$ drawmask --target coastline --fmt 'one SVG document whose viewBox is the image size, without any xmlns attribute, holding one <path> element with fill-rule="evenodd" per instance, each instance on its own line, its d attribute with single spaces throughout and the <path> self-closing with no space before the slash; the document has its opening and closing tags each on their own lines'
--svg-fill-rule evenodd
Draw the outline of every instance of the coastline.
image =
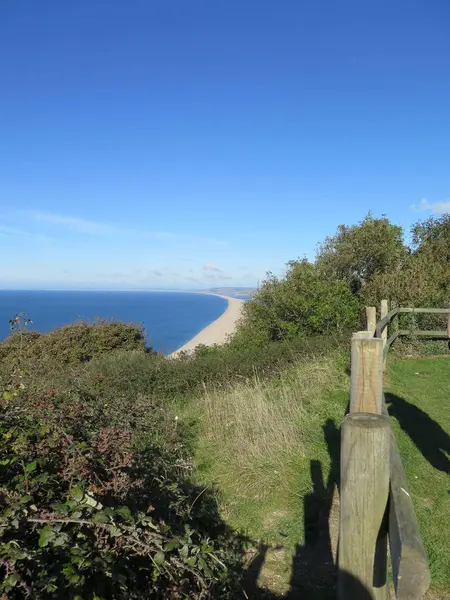
<svg viewBox="0 0 450 600">
<path fill-rule="evenodd" d="M 245 301 L 241 299 L 203 291 L 199 293 L 205 293 L 211 295 L 218 296 L 227 300 L 228 305 L 224 312 L 215 320 L 197 334 L 191 340 L 167 356 L 170 358 L 176 358 L 183 351 L 191 352 L 199 345 L 211 346 L 217 344 L 221 344 L 225 343 L 228 337 L 235 331 L 236 325 L 242 313 L 242 309 Z"/>
</svg>

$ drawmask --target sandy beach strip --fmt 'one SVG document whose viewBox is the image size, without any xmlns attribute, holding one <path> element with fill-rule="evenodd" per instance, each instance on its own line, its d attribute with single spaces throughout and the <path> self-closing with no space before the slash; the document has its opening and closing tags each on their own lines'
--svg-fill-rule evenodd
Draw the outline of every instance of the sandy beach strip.
<svg viewBox="0 0 450 600">
<path fill-rule="evenodd" d="M 234 332 L 237 322 L 241 315 L 243 306 L 245 301 L 241 299 L 224 296 L 220 296 L 228 301 L 228 305 L 226 309 L 219 318 L 214 321 L 201 331 L 188 342 L 168 356 L 175 359 L 181 351 L 190 351 L 194 350 L 196 346 L 200 345 L 211 346 L 217 344 L 222 344 L 226 342 L 228 336 Z"/>
</svg>

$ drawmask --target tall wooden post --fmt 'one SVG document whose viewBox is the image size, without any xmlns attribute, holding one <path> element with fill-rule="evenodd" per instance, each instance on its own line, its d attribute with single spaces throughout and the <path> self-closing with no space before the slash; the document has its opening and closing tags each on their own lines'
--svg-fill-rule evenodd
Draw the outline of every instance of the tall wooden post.
<svg viewBox="0 0 450 600">
<path fill-rule="evenodd" d="M 353 333 L 352 343 L 350 415 L 346 418 L 347 428 L 356 428 L 358 440 L 351 451 L 350 447 L 354 442 L 352 433 L 347 434 L 346 440 L 343 426 L 341 446 L 341 527 L 340 550 L 343 537 L 348 537 L 347 541 L 350 554 L 339 561 L 340 582 L 339 587 L 340 600 L 351 598 L 369 600 L 387 600 L 389 596 L 389 589 L 387 581 L 387 528 L 384 520 L 388 494 L 388 483 L 386 489 L 374 491 L 367 482 L 367 478 L 387 478 L 389 484 L 389 449 L 371 450 L 364 446 L 366 437 L 369 446 L 374 443 L 373 436 L 380 435 L 383 440 L 386 434 L 377 432 L 378 416 L 381 414 L 383 399 L 383 339 L 374 337 L 371 331 Z M 351 460 L 353 483 L 347 485 L 344 493 L 344 478 Z M 378 473 L 364 452 L 374 453 L 380 463 Z M 355 576 L 354 572 L 348 570 L 347 560 L 366 575 Z M 348 526 L 347 522 L 355 509 L 358 513 L 352 527 Z M 358 548 L 362 563 L 351 554 L 351 547 Z M 390 428 L 389 421 L 385 416 L 381 430 L 386 427 Z M 374 502 L 378 504 L 375 513 L 368 506 Z M 368 584 L 366 579 L 371 568 L 372 569 Z M 350 417 L 355 417 L 357 425 L 353 424 Z M 363 487 L 367 496 L 361 496 Z M 369 535 L 364 524 L 371 530 Z"/>
<path fill-rule="evenodd" d="M 382 301 L 381 299 L 380 314 L 380 319 L 382 319 L 388 314 L 389 310 L 388 304 L 388 300 L 384 299 Z M 387 324 L 383 331 L 381 337 L 383 341 L 383 349 L 386 347 L 388 338 L 388 327 Z M 386 357 L 383 361 L 383 370 L 385 370 L 386 366 Z"/>
<path fill-rule="evenodd" d="M 371 333 L 372 337 L 375 333 L 376 325 L 376 308 L 374 307 L 366 307 L 366 309 L 367 331 Z"/>
<path fill-rule="evenodd" d="M 386 570 L 387 552 L 376 552 L 388 500 L 389 480 L 390 423 L 388 417 L 372 414 L 348 414 L 343 423 L 341 437 L 341 496 L 339 550 L 339 573 L 338 592 L 340 600 L 384 600 L 389 597 L 386 581 Z M 383 582 L 376 574 L 384 573 Z"/>
<path fill-rule="evenodd" d="M 350 412 L 363 412 L 368 413 L 381 414 L 382 398 L 383 344 L 382 339 L 370 337 L 369 332 L 359 332 L 353 335 L 351 353 L 351 379 Z"/>
</svg>

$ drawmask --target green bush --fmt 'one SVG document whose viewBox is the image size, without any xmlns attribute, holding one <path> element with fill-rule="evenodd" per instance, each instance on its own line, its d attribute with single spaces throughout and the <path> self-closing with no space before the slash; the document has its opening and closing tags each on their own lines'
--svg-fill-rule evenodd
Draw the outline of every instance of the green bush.
<svg viewBox="0 0 450 600">
<path fill-rule="evenodd" d="M 351 226 L 340 225 L 335 235 L 328 238 L 319 247 L 316 265 L 327 279 L 348 282 L 360 303 L 360 311 L 363 316 L 365 306 L 379 306 L 381 298 L 389 299 L 391 306 L 418 307 L 447 307 L 450 297 L 450 215 L 444 215 L 417 222 L 411 229 L 411 245 L 406 245 L 403 240 L 404 236 L 402 228 L 394 225 L 384 216 L 380 219 L 376 219 L 369 214 L 361 223 Z M 412 318 L 408 316 L 400 316 L 400 329 L 417 328 L 427 330 L 442 330 L 446 328 L 446 319 L 441 316 L 423 315 Z"/>
<path fill-rule="evenodd" d="M 27 376 L 18 366 L 0 405 L 0 589 L 9 599 L 36 598 L 124 599 L 140 598 L 197 599 L 235 597 L 233 572 L 241 566 L 242 549 L 240 541 L 229 532 L 220 520 L 212 493 L 197 488 L 188 482 L 191 460 L 179 425 L 162 406 L 142 396 L 132 398 L 118 393 L 114 399 L 74 389 L 67 391 L 41 381 L 39 386 L 27 388 Z"/>
<path fill-rule="evenodd" d="M 48 360 L 59 363 L 73 363 L 86 362 L 97 356 L 119 350 L 138 350 L 142 352 L 146 351 L 144 334 L 142 327 L 135 325 L 118 322 L 105 322 L 99 321 L 95 323 L 80 322 L 62 327 L 46 334 L 42 334 L 20 327 L 22 315 L 18 315 L 12 321 L 12 334 L 4 341 L 0 343 L 0 361 L 8 357 L 13 358 L 19 354 L 24 359 Z"/>
<path fill-rule="evenodd" d="M 305 260 L 289 262 L 286 277 L 280 279 L 270 274 L 251 301 L 245 304 L 242 320 L 231 343 L 240 346 L 256 346 L 297 337 L 341 333 L 356 325 L 358 320 L 358 301 L 353 295 L 349 285 L 346 281 L 326 278 L 317 266 Z"/>
<path fill-rule="evenodd" d="M 92 402 L 106 402 L 112 406 L 127 401 L 130 405 L 142 396 L 158 403 L 176 398 L 193 397 L 208 385 L 227 387 L 234 382 L 253 378 L 257 375 L 262 378 L 275 376 L 289 364 L 297 363 L 301 358 L 323 354 L 347 341 L 338 336 L 328 338 L 316 336 L 315 338 L 300 338 L 253 348 L 243 348 L 229 345 L 213 348 L 200 348 L 196 354 L 180 359 L 170 359 L 157 355 L 150 355 L 133 351 L 129 352 L 123 351 L 101 356 L 88 363 L 67 369 L 64 365 L 55 368 L 50 364 L 27 362 L 27 374 L 24 379 L 27 388 L 37 395 L 53 388 Z M 0 378 L 7 386 L 8 380 L 0 369 Z"/>
<path fill-rule="evenodd" d="M 340 225 L 335 235 L 327 238 L 319 246 L 316 263 L 319 268 L 326 277 L 331 280 L 343 280 L 348 282 L 355 294 L 359 294 L 362 288 L 377 275 L 394 271 L 402 267 L 409 253 L 409 249 L 404 244 L 402 227 L 391 224 L 386 216 L 376 219 L 369 213 L 361 223 L 352 226 Z"/>
<path fill-rule="evenodd" d="M 437 218 L 431 218 L 423 222 L 419 221 L 412 228 L 412 246 L 408 257 L 404 264 L 402 269 L 394 269 L 384 273 L 378 273 L 364 286 L 362 294 L 362 301 L 369 306 L 378 303 L 380 298 L 388 298 L 392 306 L 417 307 L 432 307 L 443 308 L 449 306 L 450 296 L 450 214 Z M 412 327 L 427 330 L 446 330 L 446 317 L 442 316 L 425 315 L 409 316 L 405 315 L 400 318 L 400 328 L 407 329 Z M 415 346 L 421 342 L 416 342 Z"/>
<path fill-rule="evenodd" d="M 439 218 L 432 218 L 424 222 L 419 222 L 412 227 L 413 247 L 402 269 L 393 269 L 387 272 L 378 273 L 368 282 L 363 292 L 364 302 L 374 302 L 381 298 L 388 298 L 396 305 L 423 307 L 445 307 L 450 300 L 450 215 L 445 215 Z"/>
</svg>

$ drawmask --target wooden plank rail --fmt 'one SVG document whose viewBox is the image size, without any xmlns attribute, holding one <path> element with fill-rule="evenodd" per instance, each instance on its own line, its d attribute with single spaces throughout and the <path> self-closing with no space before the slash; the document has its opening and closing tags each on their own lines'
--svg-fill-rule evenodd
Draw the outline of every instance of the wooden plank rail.
<svg viewBox="0 0 450 600">
<path fill-rule="evenodd" d="M 428 589 L 430 582 L 430 572 L 411 496 L 408 490 L 406 475 L 404 470 L 393 430 L 390 427 L 390 491 L 389 514 L 389 538 L 395 590 L 397 598 L 408 600 L 420 600 Z M 382 414 L 388 417 L 388 410 L 383 396 Z"/>
<path fill-rule="evenodd" d="M 341 446 L 341 498 L 338 565 L 339 569 L 338 596 L 340 600 L 389 600 L 389 588 L 387 581 L 387 541 L 388 535 L 392 562 L 395 593 L 398 600 L 420 600 L 430 586 L 430 571 L 399 451 L 391 425 L 383 391 L 383 371 L 389 349 L 394 341 L 403 335 L 450 339 L 450 308 L 418 308 L 400 307 L 389 311 L 387 299 L 381 302 L 380 319 L 376 324 L 376 308 L 366 307 L 367 330 L 353 333 L 351 348 L 351 384 L 349 412 L 342 425 Z M 415 329 L 397 329 L 388 335 L 388 324 L 402 313 L 449 314 L 448 330 L 427 331 Z"/>
<path fill-rule="evenodd" d="M 386 344 L 383 350 L 384 358 L 385 359 L 386 359 L 388 351 L 389 351 L 390 347 L 400 334 L 400 330 L 397 330 L 387 339 Z"/>
<path fill-rule="evenodd" d="M 398 308 L 396 308 L 387 313 L 377 324 L 376 326 L 375 335 L 377 337 L 382 337 L 382 333 L 387 325 L 391 321 L 393 317 L 400 313 Z"/>
<path fill-rule="evenodd" d="M 418 330 L 398 330 L 393 333 L 387 341 L 384 350 L 383 349 L 385 358 L 393 342 L 401 335 L 405 336 L 420 337 L 426 337 L 442 339 L 447 339 L 450 335 L 447 331 L 443 330 L 430 331 Z"/>
<path fill-rule="evenodd" d="M 418 308 L 400 307 L 392 310 L 383 316 L 376 325 L 375 332 L 375 337 L 382 337 L 384 330 L 392 319 L 399 314 L 449 314 L 449 324 L 450 322 L 450 308 Z M 432 331 L 418 330 L 400 330 L 399 335 L 427 336 L 432 337 L 443 338 L 450 337 L 450 330 L 446 332 L 445 330 Z"/>
</svg>

